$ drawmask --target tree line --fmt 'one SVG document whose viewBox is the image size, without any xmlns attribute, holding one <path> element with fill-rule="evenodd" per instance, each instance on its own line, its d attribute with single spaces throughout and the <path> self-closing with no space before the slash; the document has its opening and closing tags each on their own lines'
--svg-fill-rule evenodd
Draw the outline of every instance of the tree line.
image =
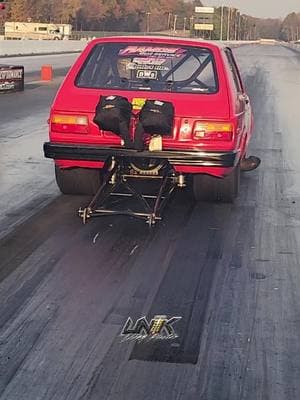
<svg viewBox="0 0 300 400">
<path fill-rule="evenodd" d="M 58 0 L 6 0 L 9 6 L 6 18 L 12 21 L 29 21 L 38 22 L 71 23 L 75 31 L 115 31 L 138 32 L 173 30 L 193 30 L 194 24 L 198 18 L 194 11 L 196 6 L 202 6 L 201 0 L 188 1 L 180 0 Z M 216 7 L 214 17 L 214 31 L 207 36 L 213 39 L 245 39 L 271 38 L 288 41 L 300 40 L 300 13 L 290 13 L 284 20 L 276 19 L 264 19 L 243 15 L 236 8 L 222 7 Z M 195 32 L 201 36 L 202 32 Z"/>
<path fill-rule="evenodd" d="M 214 21 L 214 30 L 212 34 L 212 39 L 233 40 L 255 40 L 260 38 L 273 39 L 285 41 L 295 41 L 300 39 L 300 13 L 292 13 L 287 15 L 283 20 L 274 18 L 258 18 L 243 14 L 242 15 L 238 9 L 226 7 L 215 8 Z"/>
<path fill-rule="evenodd" d="M 286 18 L 284 20 L 280 28 L 280 39 L 286 41 L 293 41 L 300 40 L 300 13 L 296 13 L 294 12 L 289 14 L 288 14 Z"/>
<path fill-rule="evenodd" d="M 248 18 L 250 29 L 252 29 L 252 39 L 267 38 L 279 40 L 284 41 L 295 41 L 300 39 L 300 13 L 293 12 L 287 15 L 283 20 L 279 19 L 262 19 L 250 17 Z"/>
<path fill-rule="evenodd" d="M 8 18 L 12 21 L 29 21 L 39 22 L 72 23 L 74 30 L 103 31 L 126 31 L 130 32 L 151 30 L 152 31 L 169 29 L 174 23 L 174 18 L 178 23 L 178 27 L 182 28 L 183 23 L 188 20 L 192 15 L 196 5 L 202 6 L 201 1 L 196 1 L 186 2 L 182 0 L 75 0 L 10 0 L 9 13 Z"/>
</svg>

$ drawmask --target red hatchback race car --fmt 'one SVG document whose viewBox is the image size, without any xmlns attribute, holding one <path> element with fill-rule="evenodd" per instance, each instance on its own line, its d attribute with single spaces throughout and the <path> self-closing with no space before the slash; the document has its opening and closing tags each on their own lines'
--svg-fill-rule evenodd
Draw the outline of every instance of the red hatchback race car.
<svg viewBox="0 0 300 400">
<path fill-rule="evenodd" d="M 238 194 L 240 169 L 253 169 L 259 164 L 257 159 L 246 159 L 246 153 L 253 126 L 253 120 L 250 103 L 231 49 L 220 44 L 192 39 L 141 36 L 143 37 L 114 37 L 98 39 L 91 41 L 68 73 L 52 105 L 50 117 L 50 141 L 44 144 L 45 157 L 55 159 L 56 180 L 61 191 L 66 194 L 97 194 L 90 205 L 79 213 L 85 219 L 98 213 L 114 212 L 104 207 L 104 200 L 101 196 L 107 199 L 107 185 L 110 194 L 122 184 L 126 186 L 125 195 L 138 198 L 144 203 L 152 197 L 155 201 L 153 209 L 135 214 L 150 220 L 151 225 L 159 216 L 159 212 L 175 187 L 190 186 L 196 200 L 203 200 L 232 202 Z M 161 179 L 157 196 L 146 196 L 138 194 L 128 180 L 138 177 Z M 95 206 L 100 200 L 101 208 L 95 211 Z"/>
</svg>

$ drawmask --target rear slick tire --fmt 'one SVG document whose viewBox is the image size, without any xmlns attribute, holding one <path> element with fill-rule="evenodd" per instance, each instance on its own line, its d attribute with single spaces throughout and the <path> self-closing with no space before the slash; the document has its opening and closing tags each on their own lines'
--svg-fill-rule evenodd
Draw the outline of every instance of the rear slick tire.
<svg viewBox="0 0 300 400">
<path fill-rule="evenodd" d="M 80 168 L 76 168 L 62 169 L 55 165 L 55 171 L 56 181 L 58 186 L 60 190 L 63 194 L 80 195 L 94 195 L 97 191 L 101 184 L 101 173 L 99 169 Z"/>
<path fill-rule="evenodd" d="M 237 196 L 239 192 L 240 176 L 240 167 L 241 166 L 237 165 L 232 172 L 224 178 L 219 178 L 212 176 L 203 174 L 193 175 L 193 191 L 194 197 L 196 201 L 218 202 L 227 203 L 233 203 Z"/>
</svg>

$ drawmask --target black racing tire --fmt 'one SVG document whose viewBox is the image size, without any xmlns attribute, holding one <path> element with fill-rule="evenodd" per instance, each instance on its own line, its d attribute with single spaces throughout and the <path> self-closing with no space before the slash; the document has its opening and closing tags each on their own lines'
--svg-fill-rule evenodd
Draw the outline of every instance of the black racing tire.
<svg viewBox="0 0 300 400">
<path fill-rule="evenodd" d="M 101 176 L 101 170 L 97 169 L 83 168 L 74 168 L 62 169 L 55 165 L 55 171 L 56 181 L 58 186 L 60 190 L 63 194 L 82 195 L 94 195 L 100 186 L 102 181 Z"/>
<path fill-rule="evenodd" d="M 212 176 L 204 174 L 198 174 L 193 176 L 193 192 L 195 200 L 199 201 L 216 202 L 229 203 L 233 203 L 237 196 L 239 192 L 240 178 L 240 167 L 238 164 L 234 169 L 231 174 L 230 174 L 224 178 L 219 178 Z"/>
</svg>

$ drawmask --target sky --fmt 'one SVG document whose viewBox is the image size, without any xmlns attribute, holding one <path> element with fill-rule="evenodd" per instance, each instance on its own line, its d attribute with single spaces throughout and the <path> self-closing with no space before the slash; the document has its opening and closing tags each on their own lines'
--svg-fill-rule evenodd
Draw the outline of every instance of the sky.
<svg viewBox="0 0 300 400">
<path fill-rule="evenodd" d="M 284 18 L 288 14 L 293 11 L 300 12 L 300 0 L 260 0 L 203 0 L 202 2 L 207 6 L 221 6 L 219 5 L 233 6 L 239 9 L 242 13 L 250 15 L 256 17 L 260 17 L 267 18 L 265 17 L 276 18 Z"/>
</svg>

